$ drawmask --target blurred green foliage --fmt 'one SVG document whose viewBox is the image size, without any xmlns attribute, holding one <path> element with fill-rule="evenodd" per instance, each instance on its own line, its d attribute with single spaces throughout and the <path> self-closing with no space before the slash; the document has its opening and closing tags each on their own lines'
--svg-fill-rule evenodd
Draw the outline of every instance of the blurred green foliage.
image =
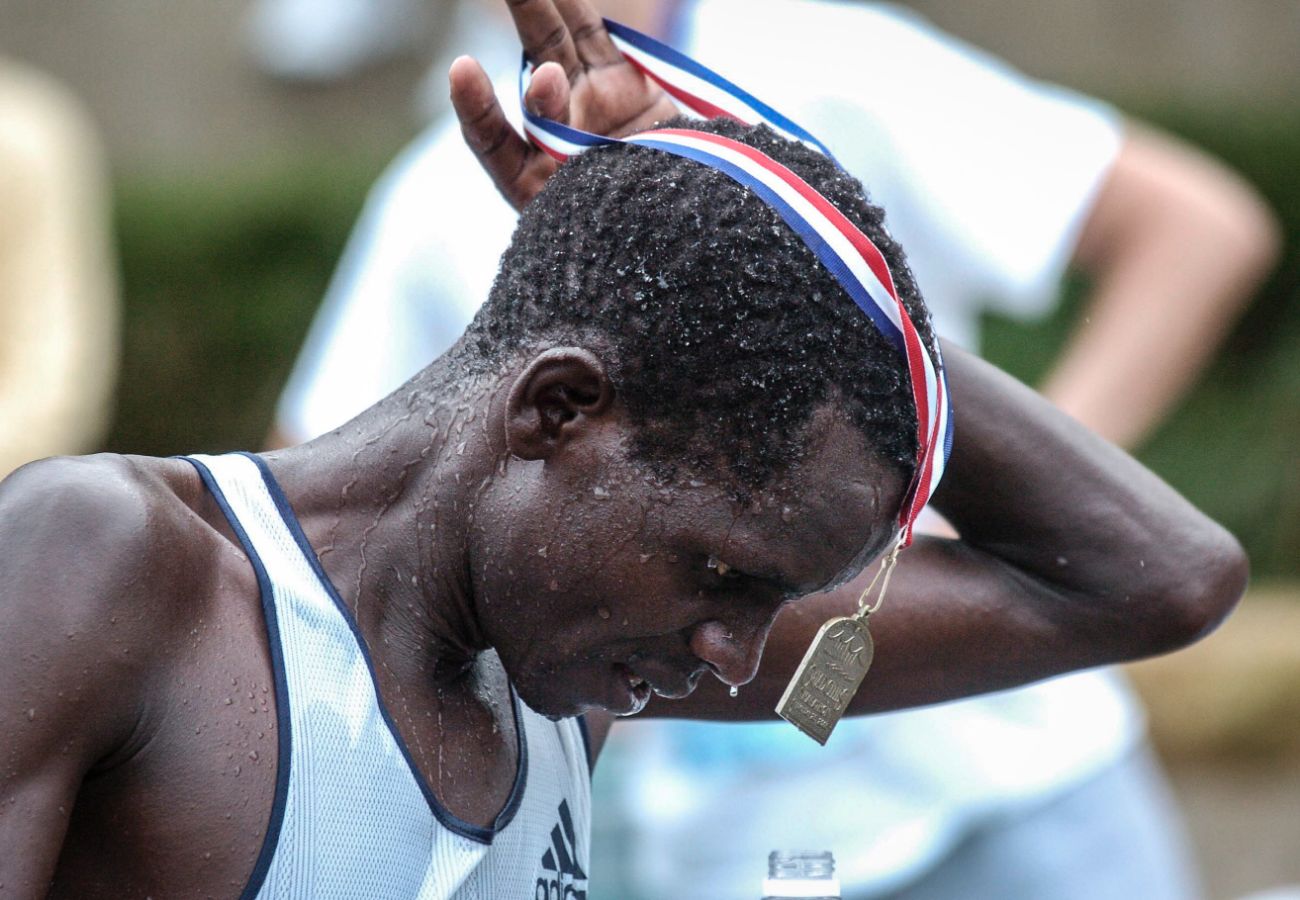
<svg viewBox="0 0 1300 900">
<path fill-rule="evenodd" d="M 270 427 L 273 408 L 369 186 L 382 168 L 382 160 L 296 160 L 265 164 L 256 171 L 122 180 L 116 185 L 117 233 L 120 246 L 124 302 L 123 361 L 115 420 L 108 440 L 109 450 L 155 455 L 261 447 Z"/>
<path fill-rule="evenodd" d="M 298 159 L 248 172 L 120 181 L 117 205 L 125 300 L 124 365 L 110 450 L 158 454 L 260 447 L 271 424 L 273 406 L 368 188 L 382 167 L 382 160 Z M 1300 109 L 1284 115 L 1168 108 L 1138 112 L 1227 160 L 1261 189 L 1283 220 L 1288 242 L 1281 263 L 1203 381 L 1141 454 L 1149 465 L 1244 540 L 1259 574 L 1300 575 L 1300 260 Z M 1071 285 L 1059 312 L 1043 322 L 988 321 L 985 353 L 1031 384 L 1043 375 L 1079 312 L 1079 285 Z"/>
</svg>

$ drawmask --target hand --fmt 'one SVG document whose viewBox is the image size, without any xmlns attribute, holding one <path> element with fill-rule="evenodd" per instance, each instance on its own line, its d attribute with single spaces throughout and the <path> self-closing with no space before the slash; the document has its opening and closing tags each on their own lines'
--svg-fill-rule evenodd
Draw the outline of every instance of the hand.
<svg viewBox="0 0 1300 900">
<path fill-rule="evenodd" d="M 626 61 L 612 42 L 600 17 L 585 0 L 507 0 L 521 43 L 530 58 L 537 66 L 524 100 L 532 113 L 594 133 L 618 137 L 637 132 L 679 114 L 666 92 Z M 504 197 L 519 211 L 538 193 L 559 164 L 518 135 L 506 118 L 496 98 L 490 79 L 475 59 L 459 57 L 449 71 L 451 100 L 461 124 L 463 136 Z"/>
</svg>

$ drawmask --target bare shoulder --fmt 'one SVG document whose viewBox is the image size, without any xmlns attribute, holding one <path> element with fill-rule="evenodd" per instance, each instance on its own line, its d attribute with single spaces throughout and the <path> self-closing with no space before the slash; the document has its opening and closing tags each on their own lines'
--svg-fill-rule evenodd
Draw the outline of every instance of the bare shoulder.
<svg viewBox="0 0 1300 900">
<path fill-rule="evenodd" d="M 40 649 L 44 664 L 7 673 L 19 682 L 42 675 L 85 683 L 82 667 L 93 665 L 101 676 L 128 683 L 144 675 L 170 630 L 181 627 L 181 610 L 174 600 L 197 568 L 193 563 L 205 550 L 186 528 L 186 518 L 195 516 L 176 487 L 185 485 L 180 462 L 103 455 L 88 457 L 48 459 L 25 466 L 0 483 L 0 656 L 27 658 Z M 64 660 L 76 670 L 63 672 Z"/>
<path fill-rule="evenodd" d="M 180 462 L 104 454 L 85 457 L 56 457 L 23 466 L 0 484 L 0 607 L 39 602 L 51 613 L 64 608 L 69 615 L 91 614 L 112 604 L 126 588 L 137 603 L 145 599 L 140 590 L 154 573 L 165 573 L 170 567 L 153 564 L 164 553 L 185 552 L 188 542 L 178 540 L 188 507 L 177 489 Z"/>
<path fill-rule="evenodd" d="M 78 457 L 53 457 L 22 466 L 0 483 L 0 526 L 9 540 L 27 535 L 29 539 L 61 537 L 68 543 L 82 536 L 93 537 L 109 528 L 124 531 L 132 512 L 142 519 L 148 497 L 147 476 L 131 458 L 109 454 Z"/>
</svg>

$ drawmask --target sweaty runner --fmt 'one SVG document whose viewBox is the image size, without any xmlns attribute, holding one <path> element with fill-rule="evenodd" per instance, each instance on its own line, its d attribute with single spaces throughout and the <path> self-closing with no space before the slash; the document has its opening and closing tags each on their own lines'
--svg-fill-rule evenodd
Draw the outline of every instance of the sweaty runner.
<svg viewBox="0 0 1300 900">
<path fill-rule="evenodd" d="M 6 738 L 0 781 L 0 882 L 17 895 L 406 897 L 545 896 L 587 889 L 587 768 L 615 714 L 638 712 L 724 718 L 767 718 L 819 625 L 856 609 L 865 565 L 897 542 L 923 450 L 912 367 L 770 205 L 713 168 L 648 148 L 612 147 L 584 155 L 561 168 L 508 132 L 481 72 L 466 61 L 453 69 L 453 94 L 469 139 L 506 194 L 527 207 L 490 298 L 464 338 L 405 386 L 340 429 L 309 444 L 267 456 L 57 459 L 28 466 L 0 485 L 0 718 Z M 947 351 L 956 441 L 933 505 L 958 527 L 961 540 L 919 539 L 903 553 L 886 608 L 872 618 L 877 657 L 852 713 L 944 700 L 1172 648 L 1197 638 L 1227 613 L 1243 591 L 1246 563 L 1236 542 L 1133 460 L 1068 420 L 1030 391 L 978 360 Z M 615 57 L 605 31 L 582 3 L 533 1 L 512 7 L 526 48 L 541 63 L 528 98 L 537 112 L 596 133 L 633 133 L 672 115 L 666 95 Z M 928 360 L 939 354 L 902 254 L 858 185 L 822 154 L 763 130 L 724 122 L 690 127 L 751 145 L 796 172 L 880 249 Z"/>
</svg>

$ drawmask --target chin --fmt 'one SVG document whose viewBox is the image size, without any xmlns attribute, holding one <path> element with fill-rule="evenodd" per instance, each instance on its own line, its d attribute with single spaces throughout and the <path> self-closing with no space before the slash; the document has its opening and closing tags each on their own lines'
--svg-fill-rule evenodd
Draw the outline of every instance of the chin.
<svg viewBox="0 0 1300 900">
<path fill-rule="evenodd" d="M 579 716 L 591 709 L 591 704 L 582 702 L 574 695 L 556 689 L 561 687 L 554 682 L 544 685 L 537 685 L 529 682 L 517 681 L 513 683 L 516 696 L 533 711 L 553 721 Z"/>
</svg>

